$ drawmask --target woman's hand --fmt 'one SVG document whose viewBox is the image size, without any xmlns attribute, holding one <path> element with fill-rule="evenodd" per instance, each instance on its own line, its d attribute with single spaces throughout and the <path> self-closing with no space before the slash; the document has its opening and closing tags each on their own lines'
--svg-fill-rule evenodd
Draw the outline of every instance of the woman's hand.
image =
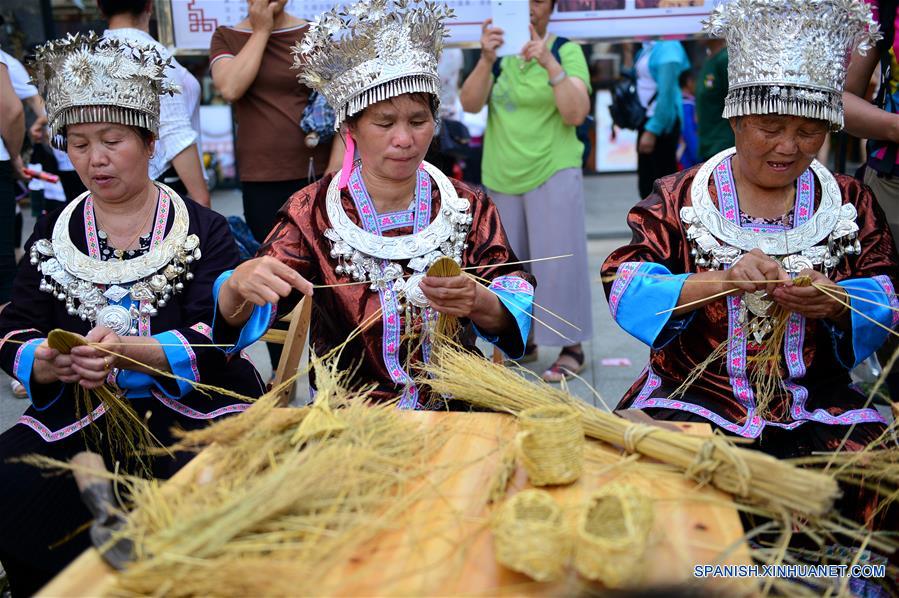
<svg viewBox="0 0 899 598">
<path fill-rule="evenodd" d="M 72 359 L 70 355 L 63 354 L 56 350 L 49 347 L 46 340 L 39 345 L 35 351 L 34 361 L 32 366 L 31 379 L 38 384 L 50 384 L 58 381 L 64 383 L 74 383 L 79 381 L 79 377 L 72 368 Z"/>
<path fill-rule="evenodd" d="M 294 288 L 309 297 L 313 294 L 313 285 L 293 269 L 274 258 L 269 256 L 264 256 L 246 261 L 235 269 L 232 275 L 223 286 L 238 302 L 245 301 L 258 306 L 263 306 L 267 304 L 277 304 L 281 298 L 288 297 Z"/>
<path fill-rule="evenodd" d="M 461 318 L 469 317 L 477 310 L 480 297 L 479 284 L 472 278 L 463 274 L 449 277 L 440 277 L 426 276 L 419 285 L 422 291 L 432 307 L 440 313 Z"/>
<path fill-rule="evenodd" d="M 538 35 L 533 25 L 529 25 L 531 39 L 523 47 L 521 53 L 522 60 L 527 61 L 534 59 L 545 69 L 549 71 L 550 65 L 556 61 L 547 45 L 546 40 Z"/>
<path fill-rule="evenodd" d="M 814 284 L 827 287 L 830 292 L 830 295 L 812 286 L 799 287 L 792 283 L 788 283 L 774 290 L 772 296 L 774 300 L 786 310 L 797 313 L 809 319 L 825 319 L 836 320 L 848 310 L 845 304 L 850 302 L 847 292 L 819 272 L 809 269 L 801 271 L 799 276 L 808 276 Z M 840 298 L 844 303 L 837 301 L 836 297 Z"/>
<path fill-rule="evenodd" d="M 656 145 L 657 139 L 656 135 L 650 131 L 644 130 L 638 140 L 638 153 L 645 155 L 650 154 L 654 151 Z"/>
<path fill-rule="evenodd" d="M 789 277 L 778 262 L 758 249 L 754 249 L 743 255 L 735 264 L 725 271 L 725 287 L 750 292 L 764 290 L 771 294 L 780 284 L 788 284 Z"/>
<path fill-rule="evenodd" d="M 274 27 L 274 14 L 278 3 L 270 0 L 249 0 L 249 20 L 252 31 L 256 32 L 271 33 Z"/>
<path fill-rule="evenodd" d="M 94 328 L 85 336 L 85 340 L 92 344 L 73 347 L 70 354 L 72 362 L 72 369 L 78 377 L 78 382 L 83 388 L 94 389 L 104 384 L 109 373 L 112 369 L 119 366 L 119 358 L 100 348 L 117 353 L 123 354 L 123 340 L 117 334 L 107 327 L 99 326 Z"/>
<path fill-rule="evenodd" d="M 500 28 L 495 28 L 491 27 L 493 19 L 489 18 L 482 24 L 482 32 L 480 40 L 481 46 L 481 59 L 486 61 L 489 65 L 493 65 L 497 59 L 497 49 L 503 45 L 503 30 Z"/>
</svg>

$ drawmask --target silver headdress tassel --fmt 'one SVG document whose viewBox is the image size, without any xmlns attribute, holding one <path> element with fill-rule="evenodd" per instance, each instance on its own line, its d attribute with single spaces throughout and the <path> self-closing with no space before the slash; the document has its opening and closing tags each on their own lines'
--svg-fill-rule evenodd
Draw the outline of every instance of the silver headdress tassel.
<svg viewBox="0 0 899 598">
<path fill-rule="evenodd" d="M 857 48 L 863 55 L 880 37 L 879 28 L 872 16 L 869 6 L 862 0 L 731 0 L 718 5 L 705 23 L 705 30 L 710 36 L 726 38 L 729 55 L 729 90 L 723 114 L 725 118 L 754 114 L 776 114 L 800 116 L 828 121 L 836 131 L 843 127 L 842 93 L 851 52 Z"/>
<path fill-rule="evenodd" d="M 323 94 L 336 113 L 335 128 L 339 129 L 341 122 L 370 105 L 401 94 L 424 92 L 439 97 L 440 85 L 437 66 L 447 31 L 443 20 L 453 17 L 453 11 L 441 3 L 418 0 L 362 0 L 339 11 L 335 8 L 322 14 L 311 26 L 302 41 L 293 48 L 294 68 L 301 69 L 300 81 Z"/>
<path fill-rule="evenodd" d="M 110 122 L 147 129 L 154 134 L 158 134 L 160 107 L 159 97 L 162 93 L 177 94 L 179 89 L 165 80 L 165 69 L 169 67 L 169 59 L 164 60 L 154 48 L 129 44 L 120 40 L 100 37 L 94 31 L 87 34 L 69 35 L 65 38 L 49 42 L 38 48 L 33 63 L 35 82 L 46 103 L 51 138 L 56 148 L 65 149 L 65 128 L 72 124 Z"/>
</svg>

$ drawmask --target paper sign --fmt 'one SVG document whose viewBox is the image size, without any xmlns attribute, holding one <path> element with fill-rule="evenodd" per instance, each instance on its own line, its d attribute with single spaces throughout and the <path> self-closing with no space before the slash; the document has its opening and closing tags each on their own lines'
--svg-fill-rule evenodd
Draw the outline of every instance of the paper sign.
<svg viewBox="0 0 899 598">
<path fill-rule="evenodd" d="M 530 29 L 529 2 L 518 0 L 491 0 L 493 27 L 502 28 L 504 44 L 497 49 L 497 56 L 518 55 L 530 38 Z"/>
</svg>

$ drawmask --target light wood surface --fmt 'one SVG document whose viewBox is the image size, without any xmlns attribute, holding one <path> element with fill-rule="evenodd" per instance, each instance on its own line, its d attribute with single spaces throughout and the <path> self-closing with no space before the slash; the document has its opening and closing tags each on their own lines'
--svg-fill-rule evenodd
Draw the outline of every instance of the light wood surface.
<svg viewBox="0 0 899 598">
<path fill-rule="evenodd" d="M 502 455 L 517 431 L 512 416 L 488 413 L 410 412 L 405 416 L 418 419 L 425 428 L 437 428 L 448 431 L 447 440 L 433 456 L 434 469 L 430 479 L 422 482 L 429 490 L 390 532 L 380 534 L 332 576 L 339 595 L 554 595 L 575 593 L 586 585 L 572 569 L 564 580 L 540 585 L 496 563 L 489 525 L 490 508 L 484 503 Z M 618 466 L 621 450 L 589 440 L 583 477 L 571 486 L 547 488 L 562 505 L 568 523 L 573 523 L 586 493 L 614 479 L 632 484 L 654 500 L 655 521 L 645 559 L 643 586 L 654 586 L 691 582 L 693 565 L 710 563 L 748 564 L 750 560 L 738 514 L 726 494 L 696 484 L 661 466 L 649 471 Z M 91 548 L 41 591 L 42 596 L 101 596 L 110 586 L 114 573 Z M 202 470 L 208 451 L 200 454 L 167 484 L 192 483 Z M 519 467 L 509 486 L 508 495 L 528 487 L 526 473 Z M 686 433 L 703 435 L 711 433 L 706 424 L 676 424 Z"/>
</svg>

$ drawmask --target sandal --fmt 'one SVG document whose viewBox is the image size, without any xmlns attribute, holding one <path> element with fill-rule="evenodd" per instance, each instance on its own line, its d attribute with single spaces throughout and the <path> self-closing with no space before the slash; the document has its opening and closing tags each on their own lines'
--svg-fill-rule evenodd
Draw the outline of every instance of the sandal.
<svg viewBox="0 0 899 598">
<path fill-rule="evenodd" d="M 554 383 L 561 382 L 564 380 L 568 380 L 578 374 L 584 369 L 585 355 L 583 350 L 578 351 L 567 347 L 563 347 L 557 359 L 542 375 L 542 379 L 547 382 Z M 568 357 L 575 361 L 578 366 L 574 369 L 561 364 L 561 360 L 564 357 Z"/>
</svg>

